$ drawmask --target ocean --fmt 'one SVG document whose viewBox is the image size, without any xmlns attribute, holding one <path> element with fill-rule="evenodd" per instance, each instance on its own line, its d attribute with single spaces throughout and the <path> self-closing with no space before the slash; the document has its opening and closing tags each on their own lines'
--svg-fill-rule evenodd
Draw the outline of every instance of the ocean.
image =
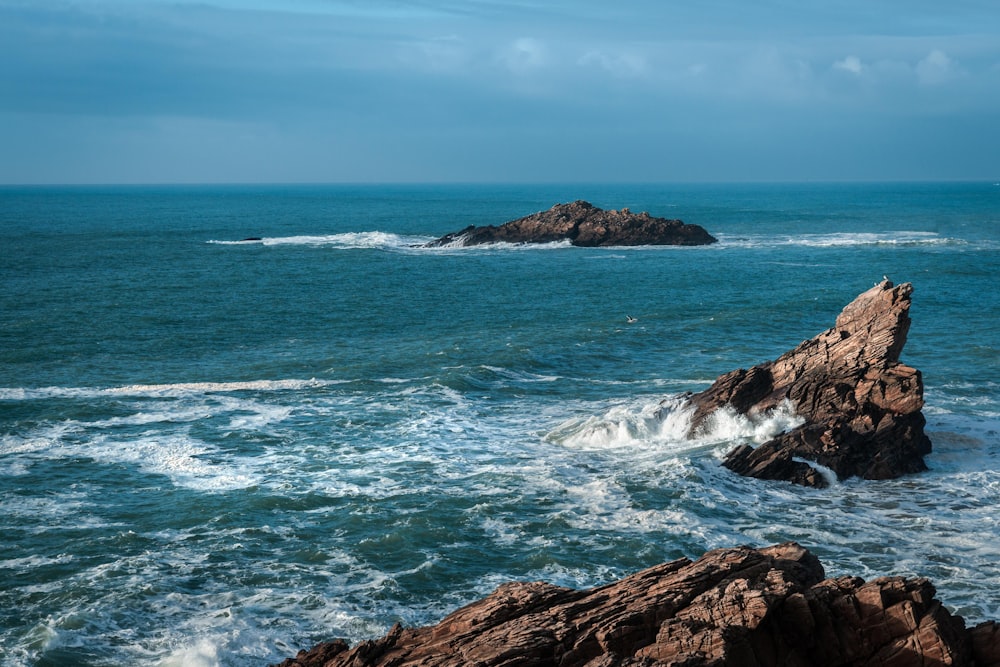
<svg viewBox="0 0 1000 667">
<path fill-rule="evenodd" d="M 798 541 L 820 557 L 828 574 L 928 576 L 948 608 L 973 623 L 1000 616 L 1000 186 L 981 183 L 597 185 L 0 187 L 0 665 L 250 666 L 279 661 L 323 639 L 380 637 L 392 624 L 427 625 L 513 579 L 589 588 L 664 561 L 720 547 Z M 738 477 L 719 464 L 736 443 L 763 441 L 795 417 L 720 420 L 713 432 L 687 439 L 682 394 L 704 388 L 721 373 L 767 361 L 831 326 L 842 307 L 883 277 L 914 284 L 911 328 L 902 361 L 923 371 L 930 471 L 891 481 L 850 480 L 820 490 Z M 497 224 L 574 199 L 698 223 L 720 240 L 707 247 L 577 248 L 562 244 L 423 249 L 417 245 L 469 225 Z"/>
</svg>

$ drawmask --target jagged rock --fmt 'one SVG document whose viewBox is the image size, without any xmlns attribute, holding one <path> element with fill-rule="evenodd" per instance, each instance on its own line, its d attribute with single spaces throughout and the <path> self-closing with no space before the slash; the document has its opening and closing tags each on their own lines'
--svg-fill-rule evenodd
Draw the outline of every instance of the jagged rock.
<svg viewBox="0 0 1000 667">
<path fill-rule="evenodd" d="M 568 239 L 574 246 L 706 245 L 717 241 L 700 226 L 652 216 L 647 212 L 636 214 L 625 208 L 618 210 L 603 210 L 585 201 L 579 200 L 568 204 L 558 204 L 549 209 L 497 226 L 470 226 L 463 230 L 446 235 L 424 246 L 431 247 L 451 245 L 468 246 L 502 242 L 519 244 L 530 243 L 546 243 Z"/>
<path fill-rule="evenodd" d="M 881 577 L 867 582 L 855 577 L 826 578 L 818 558 L 793 542 L 757 550 L 747 547 L 714 550 L 693 561 L 682 559 L 659 565 L 608 585 L 581 591 L 540 583 L 508 583 L 485 598 L 454 612 L 435 626 L 419 628 L 394 627 L 385 637 L 349 648 L 340 639 L 284 661 L 279 667 L 494 667 L 524 665 L 563 667 L 749 666 L 822 667 L 826 666 L 997 665 L 997 625 L 986 622 L 967 632 L 963 619 L 950 614 L 936 598 L 933 584 L 921 578 Z"/>
<path fill-rule="evenodd" d="M 788 400 L 805 423 L 754 448 L 742 444 L 729 453 L 723 465 L 741 474 L 764 479 L 780 479 L 811 486 L 825 486 L 825 478 L 804 460 L 812 461 L 832 470 L 840 480 L 856 475 L 868 479 L 887 479 L 927 469 L 922 457 L 931 451 L 930 439 L 924 434 L 923 387 L 920 371 L 898 362 L 910 325 L 909 310 L 913 288 L 909 282 L 895 286 L 886 279 L 864 293 L 843 309 L 834 326 L 774 360 L 746 370 L 738 369 L 720 377 L 710 388 L 689 397 L 694 409 L 692 432 L 702 427 L 714 411 L 727 406 L 749 416 L 764 414 Z"/>
</svg>

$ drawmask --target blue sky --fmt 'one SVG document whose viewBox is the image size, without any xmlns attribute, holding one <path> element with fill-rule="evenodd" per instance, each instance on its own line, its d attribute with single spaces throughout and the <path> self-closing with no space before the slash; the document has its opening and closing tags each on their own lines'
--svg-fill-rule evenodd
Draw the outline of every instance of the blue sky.
<svg viewBox="0 0 1000 667">
<path fill-rule="evenodd" d="M 1000 179 L 1000 7 L 995 0 L 842 1 L 662 0 L 285 0 L 0 0 L 0 183 L 750 181 Z"/>
</svg>

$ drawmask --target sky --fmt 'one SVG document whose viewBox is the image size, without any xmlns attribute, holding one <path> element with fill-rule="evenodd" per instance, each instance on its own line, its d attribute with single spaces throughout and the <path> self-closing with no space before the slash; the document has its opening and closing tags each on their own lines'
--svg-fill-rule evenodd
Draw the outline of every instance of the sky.
<svg viewBox="0 0 1000 667">
<path fill-rule="evenodd" d="M 665 182 L 940 180 L 1000 180 L 1000 2 L 983 0 L 284 0 L 0 0 L 0 184 L 124 183 Z"/>
</svg>

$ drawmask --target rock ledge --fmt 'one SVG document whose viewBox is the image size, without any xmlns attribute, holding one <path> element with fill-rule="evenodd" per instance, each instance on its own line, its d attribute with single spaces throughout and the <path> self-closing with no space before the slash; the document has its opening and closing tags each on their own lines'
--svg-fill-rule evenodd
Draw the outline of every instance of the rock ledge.
<svg viewBox="0 0 1000 667">
<path fill-rule="evenodd" d="M 791 667 L 948 665 L 990 667 L 1000 665 L 1000 625 L 986 621 L 970 631 L 936 599 L 933 584 L 921 578 L 882 577 L 867 582 L 855 577 L 826 578 L 818 558 L 793 542 L 757 550 L 749 547 L 714 550 L 693 561 L 682 559 L 656 566 L 603 587 L 579 591 L 541 583 L 509 583 L 489 596 L 452 613 L 435 626 L 419 628 L 394 627 L 385 637 L 350 647 L 342 639 L 321 644 L 281 663 L 279 667 L 509 667 L 524 665 L 560 667 L 777 666 Z"/>
</svg>

